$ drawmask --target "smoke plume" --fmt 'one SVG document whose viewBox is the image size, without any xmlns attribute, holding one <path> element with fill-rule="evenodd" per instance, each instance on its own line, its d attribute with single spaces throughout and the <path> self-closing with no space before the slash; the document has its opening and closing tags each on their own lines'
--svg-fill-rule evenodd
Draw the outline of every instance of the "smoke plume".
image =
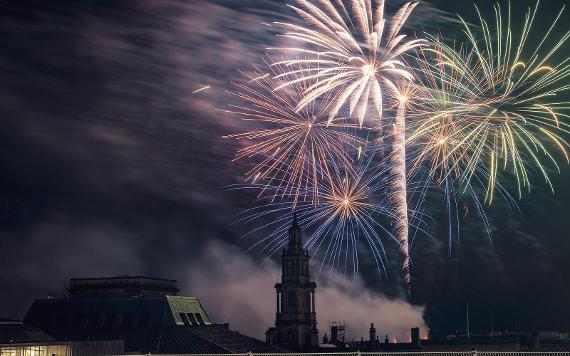
<svg viewBox="0 0 570 356">
<path fill-rule="evenodd" d="M 184 294 L 197 296 L 215 323 L 230 322 L 230 328 L 251 336 L 263 339 L 266 329 L 275 324 L 275 292 L 273 286 L 280 278 L 280 267 L 270 259 L 262 265 L 252 258 L 243 254 L 234 246 L 216 241 L 208 244 L 200 258 L 192 262 L 188 276 L 189 282 L 184 284 Z M 346 340 L 359 339 L 367 336 L 370 323 L 374 323 L 379 335 L 389 335 L 390 340 L 409 341 L 411 327 L 419 326 L 424 333 L 427 329 L 422 317 L 423 307 L 412 305 L 401 299 L 390 299 L 381 294 L 373 292 L 357 280 L 351 280 L 338 273 L 320 273 L 318 282 L 316 307 L 320 337 L 326 333 L 330 335 L 328 328 L 329 321 L 345 322 L 347 327 Z"/>
</svg>

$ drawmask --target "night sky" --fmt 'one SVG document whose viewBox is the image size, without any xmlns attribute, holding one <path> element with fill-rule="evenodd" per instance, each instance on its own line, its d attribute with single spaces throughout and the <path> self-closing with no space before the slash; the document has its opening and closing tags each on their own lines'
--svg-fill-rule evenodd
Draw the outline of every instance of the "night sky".
<svg viewBox="0 0 570 356">
<path fill-rule="evenodd" d="M 0 273 L 0 316 L 21 319 L 34 298 L 61 294 L 67 278 L 136 274 L 178 279 L 183 294 L 198 296 L 217 322 L 229 322 L 236 328 L 262 337 L 255 323 L 267 328 L 273 319 L 273 285 L 279 273 L 272 262 L 262 265 L 260 256 L 242 254 L 251 242 L 238 240 L 250 228 L 236 223 L 236 214 L 255 204 L 253 195 L 225 188 L 243 180 L 244 167 L 232 162 L 237 143 L 221 136 L 241 131 L 242 121 L 215 110 L 228 105 L 227 84 L 238 77 L 237 70 L 257 61 L 277 39 L 264 23 L 293 15 L 282 0 L 227 0 L 63 1 L 0 1 L 0 11 Z M 445 219 L 436 200 L 433 207 L 432 239 L 419 237 L 412 248 L 413 295 L 407 296 L 399 274 L 396 244 L 387 243 L 392 264 L 385 277 L 364 265 L 359 282 L 353 282 L 338 275 L 318 276 L 323 296 L 318 302 L 321 321 L 342 316 L 354 327 L 354 338 L 376 317 L 379 329 L 399 331 L 422 323 L 441 334 L 464 330 L 465 306 L 469 300 L 472 332 L 489 329 L 491 317 L 497 330 L 570 330 L 570 209 L 569 166 L 562 166 L 560 176 L 553 173 L 556 195 L 538 180 L 531 193 L 518 202 L 520 210 L 512 210 L 500 202 L 487 210 L 494 233 L 490 242 L 479 219 L 473 213 L 464 219 L 459 243 L 448 253 Z M 444 35 L 453 29 L 456 11 L 473 20 L 472 1 L 440 1 L 420 4 L 409 25 L 415 31 L 439 29 Z M 543 1 L 537 27 L 543 26 L 566 1 Z M 529 1 L 513 1 L 513 12 L 522 15 Z M 403 318 L 401 325 L 388 325 L 391 313 Z M 491 1 L 477 1 L 481 9 L 490 9 Z M 350 320 L 356 309 L 367 307 L 357 319 Z M 244 284 L 248 290 L 235 286 L 251 270 Z M 191 93 L 208 84 L 211 90 Z M 234 311 L 240 308 L 250 311 L 246 316 Z M 393 11 L 399 2 L 391 1 L 388 10 Z M 354 307 L 353 314 L 340 311 Z M 566 57 L 570 48 L 560 51 Z"/>
</svg>

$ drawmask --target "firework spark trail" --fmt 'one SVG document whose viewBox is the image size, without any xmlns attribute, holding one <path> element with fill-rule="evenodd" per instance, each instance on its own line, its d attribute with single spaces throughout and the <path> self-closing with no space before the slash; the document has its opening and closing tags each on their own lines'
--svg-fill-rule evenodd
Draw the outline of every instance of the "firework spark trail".
<svg viewBox="0 0 570 356">
<path fill-rule="evenodd" d="M 347 174 L 352 175 L 352 159 L 347 152 L 363 145 L 365 141 L 349 131 L 354 131 L 358 128 L 341 117 L 328 120 L 328 111 L 334 98 L 327 96 L 306 106 L 303 110 L 296 110 L 296 105 L 310 81 L 300 82 L 280 91 L 272 90 L 280 81 L 272 78 L 284 68 L 278 66 L 266 67 L 264 71 L 257 67 L 251 72 L 245 74 L 246 83 L 235 83 L 236 91 L 230 93 L 238 98 L 245 104 L 231 105 L 231 109 L 223 111 L 238 115 L 245 120 L 254 121 L 254 130 L 227 136 L 244 142 L 247 146 L 237 151 L 236 160 L 250 159 L 255 162 L 253 166 L 246 174 L 253 183 L 259 182 L 269 187 L 279 186 L 280 189 L 271 189 L 276 195 L 293 197 L 294 205 L 300 200 L 307 200 L 314 204 L 318 202 L 320 195 L 319 183 L 333 180 L 332 175 L 343 167 L 348 168 Z M 290 74 L 282 78 L 290 79 L 299 74 Z"/>
<path fill-rule="evenodd" d="M 192 94 L 196 94 L 202 91 L 207 90 L 211 88 L 211 86 L 207 85 L 209 86 L 205 86 L 193 91 Z"/>
<path fill-rule="evenodd" d="M 386 21 L 384 17 L 384 0 L 378 1 L 374 10 L 372 0 L 352 1 L 353 11 L 349 13 L 342 0 L 336 2 L 337 8 L 328 0 L 316 0 L 321 8 L 305 0 L 298 0 L 299 7 L 289 6 L 308 23 L 309 27 L 286 23 L 279 23 L 286 31 L 282 36 L 302 43 L 316 50 L 298 47 L 278 48 L 287 52 L 297 53 L 304 56 L 278 62 L 274 65 L 296 66 L 300 63 L 307 65 L 304 69 L 290 71 L 303 73 L 300 78 L 283 83 L 277 90 L 297 82 L 317 78 L 317 82 L 307 88 L 305 95 L 296 108 L 300 109 L 329 91 L 339 91 L 336 104 L 329 114 L 329 119 L 334 118 L 345 103 L 349 101 L 350 115 L 357 110 L 360 125 L 363 124 L 369 101 L 373 102 L 379 118 L 382 118 L 383 106 L 382 86 L 387 85 L 394 85 L 394 80 L 399 79 L 413 80 L 413 75 L 399 58 L 402 54 L 424 44 L 422 39 L 405 40 L 406 35 L 400 34 L 401 29 L 418 3 L 406 3 L 395 14 L 388 29 L 385 29 Z"/>
<path fill-rule="evenodd" d="M 282 65 L 289 67 L 304 64 L 306 68 L 283 73 L 301 73 L 300 77 L 286 82 L 276 88 L 278 90 L 293 84 L 313 79 L 318 80 L 308 87 L 304 96 L 297 106 L 298 111 L 323 95 L 332 92 L 336 92 L 336 102 L 329 114 L 329 120 L 333 119 L 344 105 L 348 103 L 350 115 L 357 113 L 360 126 L 363 125 L 369 102 L 373 104 L 379 119 L 383 117 L 383 91 L 385 87 L 391 88 L 396 87 L 396 82 L 402 80 L 409 81 L 413 80 L 413 75 L 399 56 L 424 44 L 422 39 L 406 40 L 406 35 L 399 33 L 418 3 L 405 3 L 393 16 L 389 25 L 384 17 L 384 1 L 360 0 L 350 2 L 351 12 L 347 10 L 343 0 L 336 1 L 334 5 L 328 0 L 317 0 L 316 5 L 306 0 L 297 0 L 298 7 L 290 6 L 309 25 L 307 27 L 286 23 L 277 23 L 286 29 L 283 37 L 299 42 L 309 48 L 296 47 L 280 48 L 288 53 L 296 53 L 298 57 L 277 62 L 273 65 Z M 394 169 L 398 171 L 395 186 L 399 191 L 399 197 L 395 200 L 396 208 L 401 214 L 396 217 L 398 238 L 401 244 L 404 257 L 403 269 L 406 281 L 409 281 L 408 211 L 406 198 L 405 145 L 399 143 L 405 141 L 405 111 L 401 111 L 398 134 L 401 136 L 395 139 L 394 147 L 398 147 Z"/>
<path fill-rule="evenodd" d="M 524 186 L 530 191 L 530 180 L 534 169 L 553 189 L 546 167 L 548 161 L 558 170 L 558 164 L 547 142 L 560 151 L 568 162 L 567 143 L 562 137 L 569 132 L 569 125 L 562 120 L 568 118 L 564 111 L 570 109 L 570 102 L 560 98 L 560 94 L 568 91 L 570 70 L 568 57 L 556 65 L 546 63 L 554 61 L 553 56 L 570 37 L 570 31 L 564 33 L 551 49 L 545 49 L 545 44 L 561 15 L 562 9 L 534 50 L 529 49 L 528 38 L 539 5 L 527 13 L 518 44 L 512 45 L 514 41 L 509 19 L 505 28 L 499 5 L 495 7 L 496 17 L 496 28 L 493 33 L 486 21 L 480 17 L 481 27 L 485 44 L 480 45 L 471 27 L 464 20 L 465 32 L 468 37 L 468 47 L 457 49 L 443 43 L 439 38 L 434 38 L 439 58 L 437 64 L 427 66 L 437 79 L 450 88 L 451 96 L 445 100 L 450 104 L 445 113 L 453 117 L 455 128 L 448 137 L 460 140 L 458 145 L 445 156 L 458 155 L 461 159 L 453 164 L 460 165 L 462 180 L 469 181 L 476 172 L 477 167 L 486 160 L 489 174 L 485 199 L 488 204 L 492 204 L 500 167 L 504 173 L 510 171 L 516 178 L 519 198 Z M 545 158 L 544 163 L 539 154 Z"/>
<path fill-rule="evenodd" d="M 358 247 L 361 243 L 367 246 L 373 257 L 379 272 L 386 274 L 386 254 L 384 248 L 383 237 L 401 243 L 382 223 L 396 218 L 398 214 L 391 207 L 391 186 L 393 179 L 390 166 L 385 166 L 384 162 L 377 164 L 375 155 L 367 151 L 354 169 L 356 173 L 352 175 L 346 175 L 339 172 L 333 176 L 333 180 L 321 185 L 319 202 L 315 205 L 308 202 L 300 201 L 294 205 L 292 200 L 285 198 L 279 201 L 268 199 L 261 205 L 243 212 L 239 221 L 247 223 L 255 222 L 257 227 L 244 237 L 251 236 L 265 230 L 271 231 L 266 237 L 253 244 L 248 251 L 257 249 L 268 258 L 281 250 L 287 242 L 287 234 L 293 210 L 298 214 L 300 224 L 310 234 L 304 245 L 314 254 L 321 257 L 321 271 L 326 264 L 347 273 L 350 269 L 354 277 L 358 276 Z M 267 186 L 252 185 L 236 187 L 240 189 L 268 190 Z M 419 213 L 416 228 L 423 231 L 423 215 Z M 270 221 L 266 224 L 259 224 L 260 219 Z M 270 189 L 283 190 L 277 185 Z"/>
<path fill-rule="evenodd" d="M 402 267 L 405 280 L 409 288 L 410 282 L 410 261 L 408 235 L 409 224 L 408 217 L 406 163 L 406 148 L 405 135 L 406 127 L 405 122 L 406 104 L 406 100 L 402 99 L 398 105 L 394 126 L 394 138 L 392 142 L 392 150 L 393 162 L 391 169 L 393 176 L 392 186 L 395 193 L 393 199 L 394 206 L 398 217 L 395 224 L 395 231 L 400 243 L 400 248 L 403 255 L 403 260 Z"/>
<path fill-rule="evenodd" d="M 570 104 L 561 94 L 568 92 L 570 71 L 569 58 L 564 59 L 555 64 L 555 55 L 570 37 L 570 31 L 562 32 L 558 40 L 550 40 L 564 7 L 535 45 L 529 39 L 539 4 L 526 14 L 518 42 L 511 27 L 510 10 L 505 21 L 498 4 L 495 8 L 495 29 L 479 14 L 479 33 L 462 19 L 467 40 L 466 44 L 448 44 L 439 37 L 427 35 L 432 44 L 431 48 L 422 48 L 415 57 L 419 100 L 413 102 L 408 112 L 411 134 L 408 138 L 408 146 L 415 147 L 409 176 L 415 176 L 427 162 L 430 180 L 446 189 L 446 197 L 466 194 L 472 199 L 490 234 L 479 191 L 484 192 L 484 202 L 491 205 L 497 192 L 512 206 L 517 206 L 512 197 L 500 180 L 502 176 L 514 175 L 520 199 L 523 187 L 529 190 L 532 176 L 539 175 L 553 188 L 548 174 L 548 166 L 559 168 L 554 150 L 558 150 L 568 162 L 568 144 L 564 138 L 570 131 L 570 127 L 565 121 Z M 449 214 L 453 205 L 447 202 Z"/>
</svg>

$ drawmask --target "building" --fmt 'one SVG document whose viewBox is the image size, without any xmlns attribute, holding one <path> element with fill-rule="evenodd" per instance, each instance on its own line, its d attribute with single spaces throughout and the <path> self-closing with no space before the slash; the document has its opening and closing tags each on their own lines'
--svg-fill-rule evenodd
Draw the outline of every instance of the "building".
<svg viewBox="0 0 570 356">
<path fill-rule="evenodd" d="M 303 248 L 302 232 L 295 213 L 292 225 L 289 231 L 288 247 L 282 251 L 282 274 L 281 283 L 275 284 L 276 294 L 276 318 L 275 327 L 270 327 L 266 333 L 266 340 L 268 344 L 279 345 L 297 351 L 310 351 L 318 348 L 318 332 L 317 328 L 315 294 L 316 284 L 310 280 L 309 267 L 309 251 Z"/>
<path fill-rule="evenodd" d="M 60 341 L 77 343 L 110 342 L 120 342 L 123 348 L 112 352 L 96 349 L 80 353 L 74 352 L 74 355 L 115 354 L 133 353 L 142 354 L 232 353 L 257 352 L 284 352 L 280 348 L 229 329 L 229 324 L 214 324 L 197 298 L 178 295 L 177 281 L 137 276 L 131 277 L 92 278 L 71 279 L 67 289 L 69 296 L 62 298 L 51 298 L 35 300 L 24 318 L 24 322 L 40 329 Z"/>
<path fill-rule="evenodd" d="M 0 319 L 0 356 L 71 356 L 72 352 L 71 343 L 59 342 L 54 338 L 45 333 L 38 328 L 23 324 L 22 322 L 8 319 Z"/>
</svg>

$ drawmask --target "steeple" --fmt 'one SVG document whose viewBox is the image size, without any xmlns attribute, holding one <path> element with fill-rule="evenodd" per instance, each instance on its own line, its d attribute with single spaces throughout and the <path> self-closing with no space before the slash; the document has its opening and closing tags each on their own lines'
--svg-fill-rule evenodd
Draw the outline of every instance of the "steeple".
<svg viewBox="0 0 570 356">
<path fill-rule="evenodd" d="M 299 224 L 297 213 L 294 213 L 292 224 L 289 230 L 289 239 L 287 248 L 283 250 L 281 283 L 276 283 L 276 319 L 275 328 L 271 328 L 266 332 L 267 341 L 271 343 L 287 345 L 287 347 L 298 351 L 312 351 L 318 346 L 318 335 L 315 306 L 315 292 L 316 284 L 310 280 L 309 267 L 309 251 L 303 248 L 302 230 Z"/>
<path fill-rule="evenodd" d="M 295 252 L 302 251 L 302 247 L 303 243 L 302 238 L 302 231 L 298 223 L 297 212 L 294 212 L 292 225 L 289 231 L 289 241 L 288 243 L 289 253 Z"/>
</svg>

